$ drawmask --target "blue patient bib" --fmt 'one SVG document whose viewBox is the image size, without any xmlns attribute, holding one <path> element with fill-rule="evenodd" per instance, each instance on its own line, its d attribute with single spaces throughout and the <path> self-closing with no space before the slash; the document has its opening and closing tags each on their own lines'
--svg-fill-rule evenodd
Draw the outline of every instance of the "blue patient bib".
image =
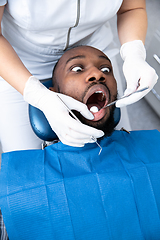
<svg viewBox="0 0 160 240">
<path fill-rule="evenodd" d="M 88 144 L 82 148 L 71 147 L 58 143 L 50 146 L 42 150 L 17 151 L 3 154 L 2 159 L 2 163 L 0 189 L 0 204 L 5 224 L 10 240 L 75 240 L 160 240 L 160 133 L 157 131 L 140 131 L 128 133 L 119 131 L 115 131 L 111 136 L 103 139 L 100 143 L 103 149 L 99 156 L 99 149 L 96 144 Z"/>
</svg>

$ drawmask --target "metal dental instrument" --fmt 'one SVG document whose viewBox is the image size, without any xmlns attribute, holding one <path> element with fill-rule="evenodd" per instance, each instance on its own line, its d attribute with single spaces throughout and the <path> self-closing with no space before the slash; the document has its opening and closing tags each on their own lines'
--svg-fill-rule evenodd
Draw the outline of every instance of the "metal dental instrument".
<svg viewBox="0 0 160 240">
<path fill-rule="evenodd" d="M 72 111 L 60 97 L 58 94 L 57 96 L 63 104 L 67 109 L 74 119 L 78 121 L 80 124 L 81 122 L 80 121 Z M 96 138 L 92 136 L 91 137 L 91 138 L 94 142 L 95 140 L 95 142 L 100 149 L 98 156 L 99 154 L 100 156 L 100 154 L 102 150 L 102 148 L 99 143 L 98 143 Z"/>
<path fill-rule="evenodd" d="M 120 100 L 128 97 L 132 95 L 133 94 L 145 91 L 146 90 L 150 87 L 149 86 L 144 88 L 143 88 L 139 90 L 137 90 L 125 96 L 123 96 L 120 98 L 108 104 L 102 108 L 102 109 L 110 106 L 115 104 L 116 102 Z"/>
</svg>

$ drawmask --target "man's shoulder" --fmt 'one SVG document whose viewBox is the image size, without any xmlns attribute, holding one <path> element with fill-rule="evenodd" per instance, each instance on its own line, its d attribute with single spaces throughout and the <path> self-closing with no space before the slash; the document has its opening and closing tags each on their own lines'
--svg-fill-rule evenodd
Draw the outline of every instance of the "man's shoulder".
<svg viewBox="0 0 160 240">
<path fill-rule="evenodd" d="M 160 132 L 157 130 L 143 130 L 139 131 L 132 131 L 128 133 L 129 132 L 123 131 L 116 131 L 111 135 L 113 142 L 115 142 L 115 147 L 119 153 L 122 152 L 126 153 L 130 158 L 131 160 L 131 156 L 134 158 L 140 159 L 144 162 L 146 163 L 151 162 L 160 162 Z"/>
<path fill-rule="evenodd" d="M 148 135 L 159 135 L 160 137 L 160 133 L 157 129 L 149 130 L 135 130 L 129 131 L 126 129 L 122 128 L 121 130 L 116 130 L 112 133 L 116 135 L 121 134 L 125 134 L 123 133 L 128 134 L 126 133 L 130 134 L 134 135 L 132 134 L 137 135 L 145 135 L 143 134 Z"/>
<path fill-rule="evenodd" d="M 157 130 L 142 130 L 128 131 L 124 129 L 122 130 L 114 131 L 112 135 L 112 138 L 117 141 L 121 141 L 121 143 L 124 139 L 124 141 L 129 140 L 127 141 L 132 141 L 136 140 L 138 142 L 147 142 L 148 144 L 152 141 L 156 141 L 157 144 L 160 143 L 160 132 Z"/>
</svg>

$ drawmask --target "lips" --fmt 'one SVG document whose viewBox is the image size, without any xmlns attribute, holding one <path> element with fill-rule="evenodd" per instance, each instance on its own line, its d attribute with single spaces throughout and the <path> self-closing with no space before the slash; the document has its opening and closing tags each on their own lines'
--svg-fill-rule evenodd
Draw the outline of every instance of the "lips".
<svg viewBox="0 0 160 240">
<path fill-rule="evenodd" d="M 109 94 L 108 90 L 105 86 L 101 84 L 97 84 L 90 88 L 86 94 L 83 100 L 84 100 L 84 102 L 87 106 L 90 111 L 91 111 L 94 116 L 94 120 L 92 121 L 97 121 L 104 117 L 104 116 L 106 113 L 106 109 L 101 109 L 108 104 L 109 98 Z M 97 109 L 96 112 L 92 112 L 92 109 Z"/>
</svg>

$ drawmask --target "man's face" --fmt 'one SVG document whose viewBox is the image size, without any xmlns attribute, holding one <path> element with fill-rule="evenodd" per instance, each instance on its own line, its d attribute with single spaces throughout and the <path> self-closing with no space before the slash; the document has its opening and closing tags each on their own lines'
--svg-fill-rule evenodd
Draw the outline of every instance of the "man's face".
<svg viewBox="0 0 160 240">
<path fill-rule="evenodd" d="M 102 108 L 109 103 L 115 100 L 117 96 L 117 86 L 116 81 L 113 75 L 111 62 L 104 53 L 94 48 L 86 46 L 82 46 L 70 50 L 65 53 L 60 59 L 55 71 L 53 80 L 54 84 L 54 90 L 63 94 L 70 96 L 79 101 L 87 105 L 89 110 L 94 106 L 98 107 L 98 112 L 94 113 L 94 120 L 88 120 L 83 117 L 80 113 L 76 113 L 80 120 L 84 123 L 99 129 L 105 124 L 114 108 L 113 106 L 105 108 Z"/>
</svg>

